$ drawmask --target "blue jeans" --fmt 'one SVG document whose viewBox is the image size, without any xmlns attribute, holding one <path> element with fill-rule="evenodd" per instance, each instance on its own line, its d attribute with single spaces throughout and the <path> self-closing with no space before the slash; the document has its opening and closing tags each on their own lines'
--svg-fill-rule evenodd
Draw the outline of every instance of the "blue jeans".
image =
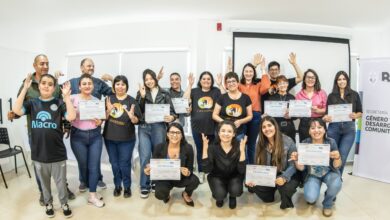
<svg viewBox="0 0 390 220">
<path fill-rule="evenodd" d="M 81 180 L 85 182 L 88 186 L 90 192 L 96 192 L 97 185 L 100 174 L 100 165 L 102 150 L 102 146 L 103 142 L 101 134 L 101 129 L 100 127 L 90 130 L 83 131 L 72 126 L 70 141 L 72 150 L 76 158 L 78 163 Z"/>
<path fill-rule="evenodd" d="M 131 185 L 131 163 L 132 155 L 136 139 L 125 141 L 116 141 L 105 139 L 105 143 L 109 157 L 109 160 L 111 164 L 114 180 L 113 178 L 115 187 L 121 187 L 122 183 L 124 188 L 129 188 Z"/>
<path fill-rule="evenodd" d="M 159 123 L 143 124 L 139 125 L 138 136 L 139 134 L 139 147 L 140 169 L 140 184 L 141 190 L 148 190 L 151 188 L 150 183 L 150 177 L 144 173 L 144 169 L 146 165 L 150 163 L 150 160 L 154 147 L 159 144 L 165 142 L 166 134 L 166 128 L 165 123 L 161 122 L 163 123 Z"/>
<path fill-rule="evenodd" d="M 320 189 L 323 181 L 327 186 L 327 189 L 325 193 L 324 199 L 322 203 L 324 208 L 328 209 L 332 208 L 333 204 L 333 201 L 336 197 L 339 191 L 341 190 L 342 182 L 340 175 L 338 173 L 331 171 L 329 171 L 326 175 L 320 178 L 312 175 L 308 176 L 306 181 L 304 184 L 304 196 L 306 201 L 310 203 L 315 203 L 319 197 L 320 193 Z"/>
<path fill-rule="evenodd" d="M 340 122 L 330 123 L 328 127 L 328 137 L 332 138 L 336 141 L 340 155 L 342 160 L 342 164 L 340 168 L 341 175 L 342 175 L 348 156 L 351 149 L 355 140 L 356 131 L 355 130 L 355 122 L 351 121 L 352 122 Z"/>
<path fill-rule="evenodd" d="M 202 172 L 202 164 L 203 146 L 203 142 L 202 138 L 201 133 L 196 132 L 194 129 L 192 129 L 192 133 L 194 142 L 196 146 L 197 161 L 197 165 L 198 169 L 197 170 L 198 172 Z M 215 136 L 216 135 L 207 135 L 208 140 L 210 145 L 214 142 Z"/>
<path fill-rule="evenodd" d="M 246 134 L 248 139 L 247 140 L 246 156 L 247 160 L 247 164 L 254 164 L 254 161 L 256 149 L 256 142 L 259 132 L 260 128 L 261 116 L 261 112 L 259 112 L 253 111 L 253 117 L 251 121 L 246 124 L 247 125 L 247 129 Z"/>
<path fill-rule="evenodd" d="M 242 124 L 241 126 L 240 124 L 241 132 L 236 135 L 236 140 L 239 142 L 243 139 L 246 134 L 248 127 L 247 129 L 247 124 Z"/>
</svg>

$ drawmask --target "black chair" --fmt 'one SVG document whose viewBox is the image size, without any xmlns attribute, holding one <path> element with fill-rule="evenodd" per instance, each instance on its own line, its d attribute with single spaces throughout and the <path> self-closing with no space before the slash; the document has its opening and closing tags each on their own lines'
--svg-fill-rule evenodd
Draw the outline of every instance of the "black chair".
<svg viewBox="0 0 390 220">
<path fill-rule="evenodd" d="M 0 152 L 0 158 L 6 158 L 14 156 L 15 166 L 15 171 L 17 174 L 17 164 L 16 155 L 20 153 L 22 154 L 23 158 L 29 177 L 31 178 L 31 176 L 24 154 L 23 150 L 21 146 L 14 146 L 14 148 L 11 148 L 7 128 L 0 128 L 0 144 L 3 144 L 8 145 L 8 149 L 2 150 Z M 8 188 L 2 169 L 0 164 L 0 170 L 3 180 L 5 184 L 6 188 Z"/>
</svg>

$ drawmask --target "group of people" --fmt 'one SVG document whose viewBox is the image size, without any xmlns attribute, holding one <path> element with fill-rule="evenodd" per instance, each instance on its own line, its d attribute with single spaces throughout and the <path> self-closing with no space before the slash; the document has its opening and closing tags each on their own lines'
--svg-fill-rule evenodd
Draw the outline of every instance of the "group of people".
<svg viewBox="0 0 390 220">
<path fill-rule="evenodd" d="M 140 197 L 146 199 L 153 190 L 156 198 L 166 203 L 170 200 L 170 190 L 174 187 L 185 187 L 181 197 L 188 206 L 195 206 L 191 197 L 199 184 L 207 180 L 217 207 L 223 207 L 225 198 L 229 196 L 229 208 L 234 209 L 237 204 L 236 198 L 242 194 L 245 185 L 250 193 L 254 193 L 264 202 L 273 202 L 275 191 L 279 191 L 281 198 L 280 209 L 293 208 L 292 197 L 299 185 L 303 184 L 305 200 L 312 205 L 319 197 L 322 181 L 327 185 L 323 206 L 323 215 L 332 216 L 332 207 L 342 184 L 342 173 L 355 136 L 355 119 L 361 118 L 362 108 L 358 93 L 351 89 L 348 73 L 341 71 L 335 75 L 333 91 L 328 95 L 321 88 L 319 77 L 314 70 L 309 69 L 303 73 L 297 63 L 295 53 L 290 53 L 289 60 L 297 75 L 289 79 L 280 74 L 280 65 L 275 61 L 269 62 L 267 71 L 264 56 L 256 54 L 253 62 L 243 66 L 241 77 L 231 70 L 223 77 L 219 73 L 215 82 L 212 74 L 207 71 L 201 73 L 196 87 L 192 89 L 195 79 L 191 73 L 188 78 L 189 84 L 184 92 L 181 87 L 181 77 L 179 73 L 170 74 L 171 89 L 160 88 L 159 81 L 163 76 L 162 68 L 158 74 L 147 68 L 143 73 L 143 81 L 135 98 L 127 94 L 129 83 L 125 75 L 111 76 L 106 74 L 100 79 L 93 77 L 94 63 L 89 57 L 81 61 L 82 75 L 59 86 L 56 81 L 60 74 L 48 75 L 48 57 L 42 54 L 36 57 L 33 65 L 36 72 L 27 76 L 19 92 L 17 100 L 9 117 L 27 115 L 32 158 L 37 181 L 41 194 L 41 204 L 46 206 L 46 214 L 50 217 L 54 216 L 50 183 L 51 177 L 55 178 L 64 215 L 69 218 L 72 214 L 67 202 L 75 195 L 67 188 L 66 173 L 66 149 L 62 139 L 64 132 L 70 134 L 71 148 L 77 160 L 79 169 L 80 193 L 89 189 L 88 203 L 98 207 L 104 207 L 103 197 L 96 192 L 97 186 L 105 188 L 100 169 L 100 159 L 104 142 L 108 153 L 114 179 L 114 196 L 131 197 L 131 158 L 138 134 L 140 166 Z M 299 164 L 296 143 L 296 130 L 293 122 L 300 119 L 298 131 L 300 143 L 330 144 L 329 166 L 311 166 Z M 311 118 L 291 118 L 287 111 L 284 117 L 271 117 L 264 114 L 264 100 L 290 101 L 295 99 L 312 101 Z M 180 159 L 181 180 L 150 180 L 151 168 L 149 161 L 153 159 Z M 246 164 L 275 166 L 277 170 L 275 187 L 261 186 L 245 180 Z M 80 120 L 79 102 L 100 99 L 105 95 L 106 119 Z M 327 114 L 327 105 L 352 103 L 351 122 L 332 122 L 332 117 Z M 170 110 L 163 122 L 151 123 L 145 120 L 146 104 L 169 104 Z M 190 101 L 186 114 L 176 114 L 171 98 L 185 97 Z M 195 150 L 187 141 L 183 129 L 186 117 L 190 117 Z M 294 96 L 288 92 L 302 81 L 302 89 Z M 112 81 L 111 89 L 103 80 Z M 259 65 L 261 72 L 261 78 L 256 73 Z M 194 173 L 195 160 L 198 172 Z"/>
</svg>

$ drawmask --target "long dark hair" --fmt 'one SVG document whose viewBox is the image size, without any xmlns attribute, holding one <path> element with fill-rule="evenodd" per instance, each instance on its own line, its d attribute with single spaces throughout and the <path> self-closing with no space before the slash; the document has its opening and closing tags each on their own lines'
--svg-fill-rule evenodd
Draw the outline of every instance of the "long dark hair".
<svg viewBox="0 0 390 220">
<path fill-rule="evenodd" d="M 252 69 L 254 73 L 252 80 L 252 83 L 255 84 L 256 84 L 256 80 L 257 76 L 256 69 L 254 65 L 250 63 L 246 63 L 248 64 L 245 64 L 242 70 L 242 74 L 241 76 L 240 83 L 245 85 L 246 83 L 245 77 L 244 75 L 244 71 L 246 67 L 248 67 L 252 68 Z"/>
<path fill-rule="evenodd" d="M 339 94 L 340 93 L 340 89 L 337 83 L 339 77 L 342 75 L 346 78 L 347 84 L 345 90 L 345 92 L 349 92 L 351 91 L 350 84 L 350 79 L 348 75 L 345 71 L 338 71 L 336 74 L 335 79 L 334 77 L 334 82 L 332 92 L 335 93 Z"/>
<path fill-rule="evenodd" d="M 210 88 L 211 90 L 214 86 L 214 79 L 212 74 L 210 73 L 212 72 L 206 71 L 205 71 L 200 74 L 197 86 L 198 88 L 202 88 L 201 84 L 200 82 L 203 76 L 205 75 L 209 75 L 211 79 L 211 84 Z"/>
<path fill-rule="evenodd" d="M 325 132 L 323 139 L 324 141 L 327 137 L 327 130 L 326 123 L 321 119 L 323 118 L 312 118 L 309 122 L 308 134 L 310 132 L 310 128 L 312 125 L 313 124 L 317 122 L 318 122 L 320 126 L 324 128 Z M 311 139 L 311 136 L 310 137 Z"/>
<path fill-rule="evenodd" d="M 153 70 L 149 69 L 145 69 L 143 72 L 143 80 L 145 88 L 145 89 L 149 91 L 150 89 L 146 86 L 145 81 L 146 75 L 148 75 L 149 74 L 155 82 L 155 84 L 158 88 L 159 87 L 158 80 L 156 76 L 156 74 Z"/>
<path fill-rule="evenodd" d="M 315 70 L 311 69 L 309 69 L 304 72 L 304 74 L 302 84 L 302 89 L 306 89 L 306 87 L 305 78 L 306 78 L 308 73 L 311 72 L 315 77 L 314 91 L 315 90 L 317 92 L 321 90 L 321 86 L 320 81 L 318 75 Z"/>
<path fill-rule="evenodd" d="M 219 132 L 222 126 L 224 125 L 228 125 L 232 127 L 233 129 L 234 135 L 232 139 L 231 144 L 233 147 L 238 146 L 238 142 L 235 137 L 236 137 L 237 133 L 237 129 L 233 122 L 228 120 L 225 120 L 223 121 L 218 124 L 217 133 L 215 140 L 215 144 L 220 145 L 221 141 L 219 137 Z"/>
<path fill-rule="evenodd" d="M 282 171 L 283 167 L 283 162 L 282 162 L 284 155 L 284 146 L 282 133 L 279 128 L 278 124 L 274 118 L 270 116 L 264 116 L 260 124 L 259 141 L 257 142 L 255 158 L 255 163 L 261 165 L 266 165 L 267 161 L 267 147 L 269 144 L 268 138 L 264 135 L 262 131 L 262 124 L 268 121 L 275 127 L 274 144 L 274 148 L 271 154 L 272 154 L 272 159 L 271 164 L 272 166 L 276 166 L 278 171 Z"/>
<path fill-rule="evenodd" d="M 171 128 L 174 127 L 180 130 L 181 134 L 180 146 L 182 147 L 188 143 L 186 140 L 185 135 L 183 128 L 180 123 L 175 122 L 173 122 L 169 124 L 167 128 L 166 142 L 169 146 L 169 142 L 168 133 Z"/>
</svg>

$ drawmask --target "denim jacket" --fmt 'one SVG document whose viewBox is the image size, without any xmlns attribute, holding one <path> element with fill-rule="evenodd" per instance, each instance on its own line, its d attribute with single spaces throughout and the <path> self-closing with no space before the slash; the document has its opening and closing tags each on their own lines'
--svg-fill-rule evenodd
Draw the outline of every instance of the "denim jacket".
<svg viewBox="0 0 390 220">
<path fill-rule="evenodd" d="M 93 81 L 94 88 L 92 94 L 92 95 L 100 100 L 103 97 L 101 96 L 106 96 L 114 94 L 113 93 L 112 88 L 107 85 L 104 81 L 98 78 L 92 77 Z M 78 78 L 73 78 L 69 80 L 71 85 L 71 95 L 80 93 L 79 86 L 80 77 L 76 77 Z"/>
</svg>

